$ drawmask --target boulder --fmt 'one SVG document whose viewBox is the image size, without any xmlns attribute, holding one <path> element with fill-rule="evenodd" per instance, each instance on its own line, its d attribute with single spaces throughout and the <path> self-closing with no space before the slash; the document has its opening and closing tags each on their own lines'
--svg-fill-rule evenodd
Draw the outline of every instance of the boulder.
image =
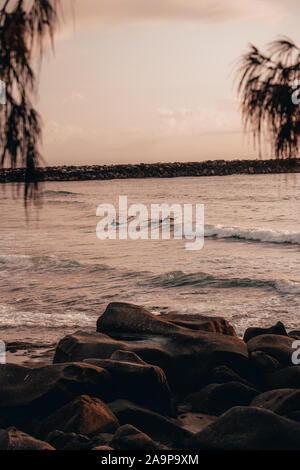
<svg viewBox="0 0 300 470">
<path fill-rule="evenodd" d="M 250 356 L 260 350 L 275 359 L 280 363 L 281 367 L 288 366 L 292 365 L 292 355 L 294 350 L 292 346 L 294 340 L 287 336 L 283 336 L 271 334 L 262 335 L 256 336 L 248 341 L 247 345 Z"/>
<path fill-rule="evenodd" d="M 115 431 L 119 426 L 118 420 L 116 418 L 109 408 L 98 398 L 92 398 L 86 395 L 82 395 L 63 407 L 59 409 L 45 419 L 41 425 L 40 434 L 47 436 L 52 430 L 59 430 L 65 433 L 71 433 L 87 435 L 87 436 L 102 432 L 108 432 Z"/>
<path fill-rule="evenodd" d="M 91 364 L 70 362 L 66 364 L 51 365 L 39 368 L 29 368 L 8 364 L 0 366 L 0 421 L 1 425 L 21 425 L 31 419 L 42 418 L 81 394 L 91 394 L 105 399 L 109 397 L 109 393 L 111 386 L 111 379 L 109 373 L 104 369 Z"/>
<path fill-rule="evenodd" d="M 210 383 L 218 383 L 220 384 L 230 382 L 238 382 L 248 386 L 254 388 L 253 384 L 233 370 L 229 367 L 224 365 L 220 365 L 220 366 L 215 367 L 212 371 L 210 379 Z M 246 370 L 242 372 L 248 374 L 249 371 L 246 368 Z"/>
<path fill-rule="evenodd" d="M 109 358 L 115 351 L 127 349 L 128 347 L 126 343 L 121 341 L 115 340 L 105 334 L 82 331 L 79 331 L 73 334 L 65 336 L 58 344 L 55 352 L 54 363 L 74 362 L 75 361 L 79 362 L 90 357 L 97 358 Z"/>
<path fill-rule="evenodd" d="M 193 394 L 188 397 L 187 400 L 192 406 L 192 410 L 195 411 L 217 416 L 222 414 L 229 409 L 235 406 L 248 406 L 255 396 L 259 394 L 259 392 L 253 388 L 239 382 L 233 382 L 235 381 L 222 384 L 211 384 L 205 387 L 199 392 Z"/>
<path fill-rule="evenodd" d="M 180 327 L 165 320 L 161 317 L 152 314 L 143 307 L 127 303 L 113 302 L 108 305 L 104 313 L 99 318 L 97 322 L 97 331 L 111 335 L 120 334 L 126 334 L 130 333 L 137 334 L 146 334 L 167 335 L 180 330 Z"/>
<path fill-rule="evenodd" d="M 150 410 L 138 406 L 126 400 L 118 400 L 108 405 L 117 418 L 121 425 L 130 424 L 149 436 L 155 441 L 163 444 L 169 447 L 180 448 L 184 446 L 184 442 L 191 437 L 191 433 L 180 426 L 180 422 L 176 420 L 168 418 Z"/>
<path fill-rule="evenodd" d="M 259 376 L 272 372 L 278 369 L 280 369 L 281 365 L 279 361 L 273 357 L 263 351 L 259 350 L 252 352 L 250 356 L 250 363 L 255 374 Z"/>
<path fill-rule="evenodd" d="M 114 451 L 115 449 L 109 446 L 98 446 L 93 448 L 90 450 L 97 451 Z"/>
<path fill-rule="evenodd" d="M 188 445 L 190 449 L 205 450 L 299 450 L 300 446 L 300 424 L 296 422 L 278 415 L 266 409 L 257 408 L 252 407 L 234 407 L 222 415 L 216 420 L 190 439 Z"/>
<path fill-rule="evenodd" d="M 237 337 L 199 330 L 193 330 L 168 323 L 161 320 L 140 308 L 136 308 L 133 315 L 126 316 L 117 309 L 108 309 L 98 324 L 104 326 L 105 330 L 111 330 L 115 319 L 118 326 L 114 332 L 109 333 L 115 335 L 114 339 L 100 333 L 92 334 L 78 332 L 61 340 L 58 346 L 55 356 L 54 362 L 75 360 L 79 361 L 90 358 L 107 359 L 118 350 L 131 351 L 139 355 L 141 359 L 149 364 L 159 366 L 166 374 L 168 382 L 174 391 L 190 391 L 197 390 L 205 381 L 213 368 L 221 364 L 229 366 L 238 373 L 247 370 L 248 364 L 248 351 L 245 343 Z M 117 313 L 110 316 L 111 311 Z"/>
<path fill-rule="evenodd" d="M 296 340 L 300 340 L 300 330 L 291 330 L 288 334 L 290 337 Z"/>
<path fill-rule="evenodd" d="M 251 405 L 255 407 L 268 409 L 280 415 L 288 415 L 289 413 L 300 412 L 300 390 L 290 389 L 277 389 L 275 390 L 271 390 L 258 395 L 252 400 Z"/>
<path fill-rule="evenodd" d="M 247 328 L 244 334 L 244 341 L 247 342 L 251 339 L 257 336 L 262 335 L 268 334 L 275 335 L 287 336 L 288 335 L 284 326 L 282 322 L 279 321 L 274 325 L 268 328 L 253 327 Z"/>
<path fill-rule="evenodd" d="M 0 450 L 56 450 L 49 443 L 38 440 L 27 434 L 19 430 L 14 427 L 9 428 L 4 430 L 0 430 Z"/>
<path fill-rule="evenodd" d="M 111 442 L 111 444 L 115 449 L 120 450 L 144 450 L 142 451 L 151 450 L 166 450 L 166 447 L 154 441 L 146 434 L 139 430 L 135 427 L 131 425 L 127 424 L 120 427 L 116 432 Z"/>
<path fill-rule="evenodd" d="M 62 431 L 55 430 L 55 431 L 50 432 L 46 439 L 46 441 L 52 445 L 56 450 L 87 450 L 91 448 L 91 440 L 86 436 L 80 434 L 70 433 L 65 433 Z"/>
<path fill-rule="evenodd" d="M 179 326 L 190 329 L 195 330 L 202 330 L 232 336 L 236 336 L 235 330 L 230 324 L 227 320 L 222 317 L 206 316 L 198 314 L 181 314 L 170 313 L 166 314 L 161 314 L 159 318 Z"/>
<path fill-rule="evenodd" d="M 292 388 L 300 388 L 300 366 L 290 366 L 292 367 L 287 367 L 266 375 L 264 377 L 264 385 L 266 389 Z"/>
<path fill-rule="evenodd" d="M 109 371 L 112 380 L 112 384 L 110 402 L 120 398 L 129 400 L 139 405 L 144 406 L 160 413 L 170 415 L 173 413 L 172 409 L 171 392 L 165 374 L 161 368 L 146 363 L 134 353 L 118 351 L 109 359 L 88 359 L 84 361 Z M 122 359 L 113 359 L 118 357 Z"/>
</svg>

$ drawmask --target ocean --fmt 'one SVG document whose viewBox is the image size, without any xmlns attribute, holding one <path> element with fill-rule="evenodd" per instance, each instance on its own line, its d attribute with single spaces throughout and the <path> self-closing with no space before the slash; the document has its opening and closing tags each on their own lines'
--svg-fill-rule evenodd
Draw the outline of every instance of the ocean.
<svg viewBox="0 0 300 470">
<path fill-rule="evenodd" d="M 57 340 L 79 329 L 95 329 L 97 319 L 103 312 L 110 301 L 124 301 L 142 305 L 154 313 L 172 313 L 223 316 L 231 322 L 240 336 L 248 326 L 270 326 L 281 319 L 288 329 L 300 328 L 300 174 L 282 174 L 277 175 L 241 175 L 191 178 L 149 179 L 48 183 L 42 186 L 43 207 L 39 209 L 32 208 L 26 217 L 21 193 L 16 193 L 11 184 L 2 185 L 0 202 L 1 206 L 0 299 L 0 339 L 7 344 L 9 362 L 16 362 L 50 360 Z M 99 240 L 96 235 L 97 218 L 96 209 L 100 204 L 109 203 L 118 206 L 119 195 L 127 196 L 129 204 L 141 203 L 148 205 L 158 203 L 205 204 L 205 238 L 203 250 L 191 251 L 185 249 L 186 240 Z"/>
</svg>

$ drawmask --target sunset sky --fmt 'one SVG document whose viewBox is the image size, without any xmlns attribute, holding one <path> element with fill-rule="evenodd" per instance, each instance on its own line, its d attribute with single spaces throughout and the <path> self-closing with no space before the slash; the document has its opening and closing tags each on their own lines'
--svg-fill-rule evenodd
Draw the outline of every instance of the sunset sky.
<svg viewBox="0 0 300 470">
<path fill-rule="evenodd" d="M 73 14 L 67 6 L 68 0 L 63 0 L 65 19 L 56 37 L 55 55 L 47 57 L 43 64 L 40 81 L 39 108 L 45 123 L 43 153 L 48 164 L 92 164 L 113 163 L 245 158 L 257 156 L 249 136 L 243 136 L 234 83 L 235 62 L 251 42 L 260 47 L 281 35 L 287 35 L 300 44 L 299 20 L 300 16 L 300 0 L 84 0 L 70 1 L 74 6 Z"/>
</svg>

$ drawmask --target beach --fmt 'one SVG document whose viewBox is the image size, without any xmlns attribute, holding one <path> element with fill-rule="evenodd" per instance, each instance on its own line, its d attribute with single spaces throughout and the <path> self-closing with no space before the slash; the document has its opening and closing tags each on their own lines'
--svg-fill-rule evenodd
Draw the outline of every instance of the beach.
<svg viewBox="0 0 300 470">
<path fill-rule="evenodd" d="M 280 319 L 289 329 L 298 328 L 299 314 L 300 274 L 298 261 L 300 240 L 299 225 L 299 175 L 295 174 L 278 175 L 244 175 L 166 179 L 144 179 L 142 186 L 135 180 L 72 182 L 50 182 L 41 188 L 44 208 L 29 212 L 30 221 L 26 220 L 22 197 L 13 199 L 10 185 L 5 185 L 1 205 L 3 224 L 1 228 L 2 246 L 0 261 L 1 288 L 0 338 L 8 344 L 9 357 L 12 362 L 51 360 L 56 342 L 63 336 L 80 328 L 93 330 L 98 317 L 110 301 L 126 301 L 142 305 L 155 314 L 165 313 L 221 315 L 233 324 L 240 337 L 250 325 L 267 326 Z M 112 203 L 117 206 L 119 194 L 128 195 L 128 203 L 198 203 L 205 204 L 205 234 L 204 249 L 191 253 L 185 249 L 185 240 L 99 240 L 96 235 L 97 218 L 96 211 L 99 204 Z"/>
</svg>

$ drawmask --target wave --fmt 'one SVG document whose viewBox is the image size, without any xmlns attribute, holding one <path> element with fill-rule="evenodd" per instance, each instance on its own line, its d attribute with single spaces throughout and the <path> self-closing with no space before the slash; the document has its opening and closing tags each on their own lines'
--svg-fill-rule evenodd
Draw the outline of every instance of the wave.
<svg viewBox="0 0 300 470">
<path fill-rule="evenodd" d="M 205 237 L 209 238 L 226 239 L 235 239 L 252 241 L 257 242 L 271 243 L 282 244 L 300 244 L 300 232 L 278 231 L 274 231 L 270 229 L 245 229 L 237 227 L 226 227 L 222 225 L 205 225 Z"/>
<path fill-rule="evenodd" d="M 0 255 L 0 268 L 15 269 L 24 269 L 47 270 L 67 270 L 80 268 L 81 264 L 77 261 L 71 260 L 60 259 L 54 256 L 41 256 L 37 257 L 25 255 Z"/>
<path fill-rule="evenodd" d="M 156 287 L 173 288 L 192 286 L 197 286 L 203 288 L 227 288 L 247 288 L 272 289 L 282 294 L 300 294 L 300 282 L 285 280 L 265 280 L 245 278 L 226 278 L 218 277 L 202 272 L 191 273 L 187 274 L 181 271 L 173 271 L 157 276 L 153 276 L 149 280 L 138 283 L 141 285 L 151 285 Z"/>
<path fill-rule="evenodd" d="M 47 328 L 53 328 L 53 329 L 72 326 L 72 328 L 77 328 L 94 327 L 96 319 L 89 315 L 81 313 L 53 313 L 49 314 L 40 312 L 27 312 L 13 310 L 13 308 L 7 305 L 0 305 L 0 329 L 5 329 L 13 327 Z"/>
</svg>

